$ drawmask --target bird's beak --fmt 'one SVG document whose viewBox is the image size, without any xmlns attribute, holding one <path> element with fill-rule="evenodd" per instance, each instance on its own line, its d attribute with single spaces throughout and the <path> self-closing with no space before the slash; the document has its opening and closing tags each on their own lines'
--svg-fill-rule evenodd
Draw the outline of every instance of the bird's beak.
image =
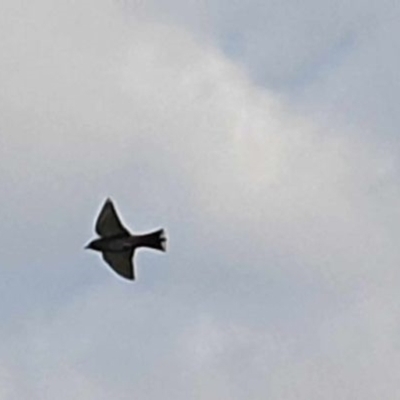
<svg viewBox="0 0 400 400">
<path fill-rule="evenodd" d="M 88 244 L 83 248 L 86 249 L 90 249 L 90 244 Z"/>
</svg>

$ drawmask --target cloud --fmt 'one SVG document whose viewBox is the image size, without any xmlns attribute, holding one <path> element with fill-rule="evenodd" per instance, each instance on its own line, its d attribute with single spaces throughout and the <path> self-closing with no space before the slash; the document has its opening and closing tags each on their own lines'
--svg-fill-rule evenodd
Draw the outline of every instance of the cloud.
<svg viewBox="0 0 400 400">
<path fill-rule="evenodd" d="M 221 0 L 217 1 L 187 2 L 175 0 L 166 6 L 162 1 L 154 0 L 146 3 L 146 8 L 142 3 L 126 2 L 133 15 L 143 15 L 146 9 L 146 17 L 189 28 L 194 34 L 219 45 L 228 55 L 247 69 L 252 77 L 268 86 L 285 90 L 309 84 L 323 72 L 340 63 L 351 53 L 365 35 L 371 33 L 371 28 L 388 19 L 395 9 L 393 2 L 387 1 L 379 4 L 356 1 L 351 3 L 309 0 L 300 4 L 294 1 L 288 1 L 284 3 L 250 1 L 245 4 Z"/>
<path fill-rule="evenodd" d="M 3 324 L 0 368 L 1 400 L 21 397 L 95 399 L 114 397 L 226 399 L 259 398 L 314 399 L 390 397 L 398 380 L 396 359 L 398 234 L 398 171 L 395 151 L 381 154 L 374 141 L 363 137 L 356 127 L 301 115 L 276 93 L 256 85 L 244 69 L 225 56 L 214 42 L 167 18 L 154 18 L 159 9 L 150 10 L 142 5 L 141 14 L 130 20 L 109 2 L 52 3 L 38 0 L 33 6 L 7 2 L 3 3 L 3 64 L 0 75 L 4 90 L 0 100 L 2 119 L 0 183 L 4 194 L 0 214 L 3 230 L 1 295 Z M 136 255 L 139 281 L 132 286 L 116 278 L 96 256 L 83 253 L 82 248 L 92 234 L 93 217 L 105 196 L 114 196 L 125 222 L 135 231 L 166 225 L 169 236 L 169 252 L 164 256 L 142 252 Z"/>
</svg>

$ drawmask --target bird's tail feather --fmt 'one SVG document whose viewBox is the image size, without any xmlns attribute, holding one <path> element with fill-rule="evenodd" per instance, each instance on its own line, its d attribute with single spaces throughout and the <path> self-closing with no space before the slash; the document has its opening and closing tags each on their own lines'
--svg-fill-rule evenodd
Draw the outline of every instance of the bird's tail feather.
<svg viewBox="0 0 400 400">
<path fill-rule="evenodd" d="M 165 233 L 163 229 L 161 229 L 154 232 L 148 234 L 142 235 L 141 236 L 141 241 L 143 246 L 163 251 L 166 251 L 166 240 Z"/>
</svg>

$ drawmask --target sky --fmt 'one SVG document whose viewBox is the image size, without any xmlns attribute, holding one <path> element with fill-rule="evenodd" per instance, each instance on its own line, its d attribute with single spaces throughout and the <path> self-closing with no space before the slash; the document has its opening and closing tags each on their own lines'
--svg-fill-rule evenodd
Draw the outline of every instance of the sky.
<svg viewBox="0 0 400 400">
<path fill-rule="evenodd" d="M 83 0 L 77 1 L 3 0 L 0 5 L 0 191 L 1 195 L 0 298 L 0 400 L 45 399 L 103 400 L 108 399 L 280 400 L 397 399 L 400 376 L 400 298 L 398 292 L 400 256 L 400 214 L 399 115 L 396 105 L 400 103 L 398 46 L 400 7 L 395 1 L 287 0 L 282 1 L 170 0 Z M 168 238 L 168 253 L 140 250 L 135 256 L 137 281 L 131 283 L 116 276 L 97 254 L 82 249 L 94 236 L 94 221 L 106 197 L 112 197 L 126 226 L 136 233 L 165 227 Z"/>
</svg>

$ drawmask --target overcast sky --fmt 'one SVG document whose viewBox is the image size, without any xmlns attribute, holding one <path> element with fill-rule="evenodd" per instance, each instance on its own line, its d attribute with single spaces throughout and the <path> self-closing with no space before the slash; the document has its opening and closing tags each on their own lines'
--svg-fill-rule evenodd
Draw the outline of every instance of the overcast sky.
<svg viewBox="0 0 400 400">
<path fill-rule="evenodd" d="M 0 299 L 0 400 L 94 400 L 111 399 L 278 400 L 397 399 L 400 379 L 400 266 L 399 71 L 400 6 L 392 0 L 352 1 L 317 0 L 295 1 L 159 0 L 1 1 L 0 6 L 0 190 L 1 194 Z M 82 249 L 94 235 L 94 220 L 106 197 L 113 198 L 125 224 L 136 233 L 164 227 L 169 238 L 167 254 L 141 250 L 135 255 L 137 279 L 133 284 L 118 277 L 96 254 Z"/>
</svg>

